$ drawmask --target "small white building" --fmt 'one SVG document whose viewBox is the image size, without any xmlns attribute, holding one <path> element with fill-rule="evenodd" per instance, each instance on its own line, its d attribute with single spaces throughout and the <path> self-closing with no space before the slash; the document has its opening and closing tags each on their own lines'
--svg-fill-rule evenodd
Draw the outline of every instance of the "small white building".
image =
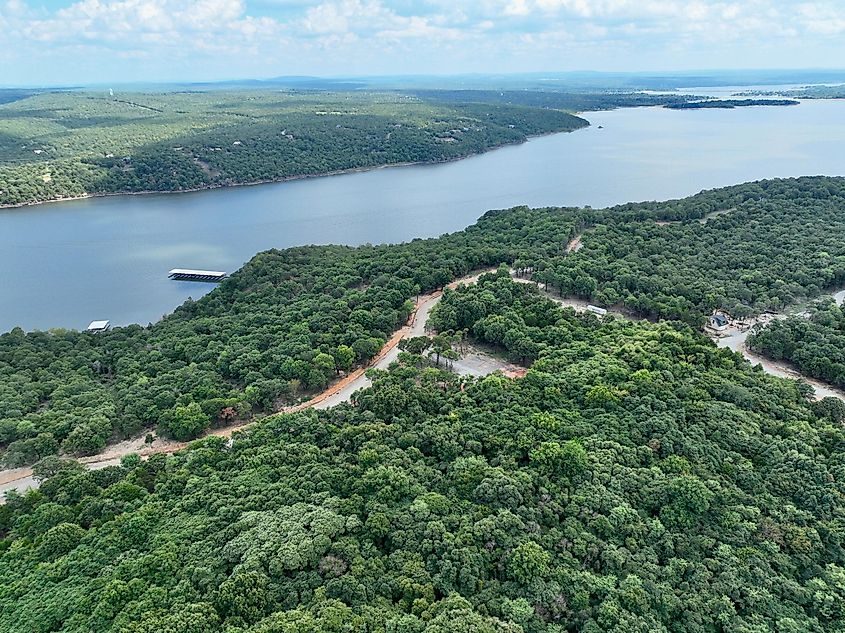
<svg viewBox="0 0 845 633">
<path fill-rule="evenodd" d="M 110 327 L 110 321 L 106 320 L 95 320 L 90 323 L 86 330 L 86 331 L 91 332 L 103 332 L 107 331 Z"/>
<path fill-rule="evenodd" d="M 729 320 L 728 316 L 721 312 L 717 312 L 710 316 L 708 324 L 710 328 L 718 332 L 723 331 L 727 329 L 729 324 Z"/>
<path fill-rule="evenodd" d="M 604 316 L 608 313 L 607 309 L 602 308 L 594 305 L 587 305 L 586 309 L 591 312 L 599 316 Z"/>
</svg>

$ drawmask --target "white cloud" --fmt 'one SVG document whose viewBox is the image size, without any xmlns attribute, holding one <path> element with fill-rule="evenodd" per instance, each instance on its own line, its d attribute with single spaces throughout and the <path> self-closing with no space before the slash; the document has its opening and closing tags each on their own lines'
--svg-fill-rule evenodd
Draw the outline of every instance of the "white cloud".
<svg viewBox="0 0 845 633">
<path fill-rule="evenodd" d="M 157 44 L 170 48 L 202 43 L 211 38 L 227 38 L 227 45 L 243 43 L 258 37 L 268 37 L 276 31 L 277 24 L 269 18 L 256 18 L 246 15 L 246 6 L 243 0 L 81 0 L 46 17 L 37 17 L 33 14 L 26 20 L 17 19 L 19 36 L 27 40 L 59 45 L 83 42 L 126 50 L 141 49 L 148 45 Z"/>
<path fill-rule="evenodd" d="M 50 11 L 34 0 L 0 0 L 0 83 L 29 64 L 31 69 L 73 67 L 71 60 L 86 60 L 93 69 L 120 58 L 133 76 L 132 60 L 144 59 L 145 72 L 167 75 L 177 69 L 201 69 L 206 76 L 278 74 L 292 72 L 343 74 L 390 71 L 430 72 L 483 67 L 490 70 L 621 67 L 683 59 L 685 66 L 713 67 L 715 52 L 732 50 L 728 63 L 743 65 L 746 58 L 777 65 L 777 60 L 761 56 L 760 51 L 780 50 L 782 65 L 793 65 L 793 58 L 816 59 L 815 66 L 845 65 L 845 53 L 839 39 L 845 32 L 845 9 L 841 0 L 807 0 L 797 4 L 783 0 L 318 0 L 69 0 L 66 8 Z"/>
<path fill-rule="evenodd" d="M 828 36 L 834 36 L 845 34 L 845 8 L 836 9 L 828 3 L 806 3 L 800 5 L 795 9 L 800 21 L 808 31 L 819 35 Z"/>
<path fill-rule="evenodd" d="M 524 16 L 529 14 L 531 10 L 527 0 L 510 0 L 503 9 L 503 14 L 510 16 Z"/>
<path fill-rule="evenodd" d="M 460 36 L 462 32 L 447 25 L 451 21 L 441 14 L 425 15 L 401 15 L 380 0 L 341 0 L 323 3 L 308 10 L 298 26 L 310 34 L 330 34 L 353 33 L 362 37 L 383 38 L 391 40 L 424 37 L 438 39 L 452 39 Z"/>
</svg>

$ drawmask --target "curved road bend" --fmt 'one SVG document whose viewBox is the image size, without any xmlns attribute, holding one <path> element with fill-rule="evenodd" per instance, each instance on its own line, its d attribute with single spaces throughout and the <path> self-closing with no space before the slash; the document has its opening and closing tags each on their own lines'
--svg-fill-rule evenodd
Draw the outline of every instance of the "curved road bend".
<svg viewBox="0 0 845 633">
<path fill-rule="evenodd" d="M 442 292 L 439 291 L 419 297 L 408 323 L 397 331 L 368 366 L 357 369 L 341 380 L 332 384 L 324 391 L 308 401 L 282 410 L 286 414 L 310 408 L 325 409 L 349 400 L 354 392 L 372 384 L 365 372 L 372 368 L 385 369 L 399 357 L 398 342 L 404 339 L 423 335 L 430 312 L 440 300 Z M 93 470 L 119 464 L 123 456 L 137 453 L 143 457 L 159 453 L 173 453 L 187 446 L 189 442 L 180 442 L 157 440 L 161 444 L 152 448 L 144 446 L 142 436 L 109 447 L 102 453 L 76 460 Z M 0 471 L 0 496 L 14 489 L 22 492 L 29 488 L 37 488 L 38 482 L 34 479 L 32 468 L 17 468 Z M 211 430 L 206 436 L 229 437 L 235 432 L 249 427 L 253 422 Z M 492 268 L 472 273 L 448 284 L 448 288 L 454 288 L 461 284 L 475 283 L 481 275 L 496 270 Z M 0 497 L 0 505 L 4 500 Z"/>
<path fill-rule="evenodd" d="M 325 409 L 349 401 L 353 393 L 360 389 L 370 386 L 371 382 L 366 375 L 367 370 L 372 368 L 385 369 L 399 357 L 398 343 L 401 339 L 424 335 L 430 312 L 440 300 L 442 293 L 438 291 L 419 297 L 408 324 L 397 331 L 368 366 L 356 370 L 307 402 L 284 409 L 281 412 L 295 412 L 310 408 Z M 845 393 L 815 380 L 805 378 L 788 366 L 771 361 L 748 350 L 745 344 L 749 332 L 738 332 L 715 340 L 717 345 L 741 353 L 753 364 L 760 364 L 767 373 L 783 378 L 796 379 L 802 378 L 815 389 L 817 399 L 829 396 L 845 400 Z M 144 457 L 158 453 L 171 453 L 186 447 L 188 442 L 171 442 L 156 440 L 162 444 L 153 448 L 146 448 L 142 438 L 136 438 L 108 448 L 102 454 L 78 459 L 90 469 L 97 469 L 119 464 L 123 456 L 136 453 Z M 0 471 L 0 496 L 12 489 L 21 491 L 38 486 L 29 467 Z M 577 311 L 585 311 L 588 302 L 576 299 L 558 298 L 545 291 L 546 296 L 562 306 L 573 308 Z M 212 430 L 207 435 L 222 437 L 229 437 L 235 432 L 250 426 L 253 422 Z M 481 275 L 496 270 L 493 268 L 465 276 L 449 284 L 450 289 L 462 284 L 475 283 Z M 839 304 L 845 299 L 845 290 L 833 294 Z M 514 281 L 521 283 L 537 283 L 529 279 L 514 277 Z M 625 316 L 618 312 L 613 314 Z"/>
</svg>

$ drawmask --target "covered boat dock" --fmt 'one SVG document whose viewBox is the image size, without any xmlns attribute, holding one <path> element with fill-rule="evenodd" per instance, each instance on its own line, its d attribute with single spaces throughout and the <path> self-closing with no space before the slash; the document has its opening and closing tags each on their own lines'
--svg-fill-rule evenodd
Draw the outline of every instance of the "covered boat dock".
<svg viewBox="0 0 845 633">
<path fill-rule="evenodd" d="M 168 275 L 169 279 L 180 280 L 211 282 L 221 282 L 226 276 L 226 272 L 189 269 L 171 269 Z"/>
<path fill-rule="evenodd" d="M 91 332 L 104 332 L 110 329 L 110 320 L 96 320 L 92 321 L 86 329 L 86 331 Z"/>
</svg>

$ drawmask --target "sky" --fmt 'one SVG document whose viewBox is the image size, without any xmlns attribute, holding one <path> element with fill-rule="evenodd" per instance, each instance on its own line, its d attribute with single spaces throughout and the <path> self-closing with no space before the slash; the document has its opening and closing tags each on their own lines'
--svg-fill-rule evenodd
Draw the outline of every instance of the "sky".
<svg viewBox="0 0 845 633">
<path fill-rule="evenodd" d="M 663 71 L 747 68 L 845 68 L 845 0 L 788 1 L 784 0 L 691 1 L 671 0 L 69 0 L 0 0 L 0 85 L 59 85 L 144 81 L 197 81 L 301 75 L 331 77 L 377 75 L 545 72 L 579 70 L 618 71 Z"/>
</svg>

